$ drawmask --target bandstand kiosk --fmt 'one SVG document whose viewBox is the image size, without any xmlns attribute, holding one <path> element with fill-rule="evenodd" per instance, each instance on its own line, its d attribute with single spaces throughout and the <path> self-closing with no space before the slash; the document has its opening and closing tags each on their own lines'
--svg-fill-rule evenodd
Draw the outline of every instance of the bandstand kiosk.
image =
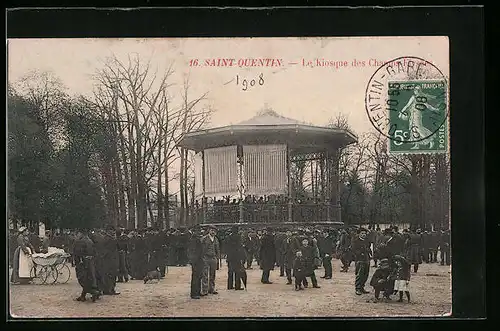
<svg viewBox="0 0 500 331">
<path fill-rule="evenodd" d="M 196 152 L 197 160 L 196 165 L 196 181 L 201 184 L 201 206 L 203 223 L 227 223 L 227 218 L 223 221 L 213 217 L 217 208 L 226 208 L 210 203 L 208 199 L 226 197 L 227 201 L 232 200 L 231 212 L 226 213 L 231 222 L 246 223 L 270 223 L 274 224 L 304 222 L 324 223 L 341 222 L 339 180 L 339 154 L 342 148 L 357 141 L 357 137 L 347 130 L 309 125 L 296 120 L 284 117 L 271 110 L 267 110 L 250 119 L 233 125 L 202 130 L 186 134 L 177 146 Z M 311 172 L 308 178 L 311 196 L 307 200 L 297 198 L 293 183 L 292 172 L 295 163 L 309 161 Z M 253 210 L 266 212 L 253 214 Z M 266 197 L 264 206 L 262 197 Z M 252 200 L 248 197 L 258 197 Z"/>
</svg>

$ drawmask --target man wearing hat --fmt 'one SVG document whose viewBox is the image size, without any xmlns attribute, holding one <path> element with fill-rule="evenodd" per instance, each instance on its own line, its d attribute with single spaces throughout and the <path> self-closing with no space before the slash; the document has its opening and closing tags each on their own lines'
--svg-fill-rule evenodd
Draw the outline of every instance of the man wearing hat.
<svg viewBox="0 0 500 331">
<path fill-rule="evenodd" d="M 281 251 L 283 252 L 283 261 L 285 269 L 285 273 L 287 278 L 287 283 L 288 285 L 292 284 L 292 269 L 296 254 L 296 248 L 298 245 L 294 242 L 297 240 L 296 237 L 292 237 L 292 232 L 288 229 L 283 240 L 282 247 Z"/>
<path fill-rule="evenodd" d="M 86 301 L 86 294 L 91 294 L 93 303 L 100 296 L 97 282 L 95 260 L 95 249 L 94 244 L 88 235 L 86 229 L 78 229 L 76 235 L 73 251 L 75 262 L 75 268 L 77 279 L 82 289 L 81 295 L 75 300 L 80 301 Z"/>
<path fill-rule="evenodd" d="M 33 264 L 31 257 L 31 255 L 35 252 L 34 248 L 30 243 L 28 238 L 29 234 L 27 227 L 21 226 L 18 232 L 17 241 L 18 247 L 14 253 L 13 268 L 11 276 L 11 284 L 28 284 L 32 278 L 31 271 Z"/>
<path fill-rule="evenodd" d="M 120 293 L 115 290 L 116 283 L 118 275 L 119 267 L 120 267 L 119 262 L 118 244 L 116 236 L 116 229 L 112 226 L 108 226 L 105 235 L 104 250 L 105 276 L 104 274 L 105 282 L 105 288 L 102 294 L 109 295 L 119 295 Z"/>
<path fill-rule="evenodd" d="M 439 239 L 440 262 L 442 266 L 446 264 L 447 266 L 451 265 L 451 239 L 450 232 L 449 230 L 443 231 L 445 230 L 441 230 L 441 233 Z"/>
<path fill-rule="evenodd" d="M 254 258 L 254 257 L 258 255 L 259 243 L 258 239 L 255 232 L 251 229 L 249 229 L 243 240 L 243 244 L 245 251 L 247 261 L 246 262 L 246 269 L 252 269 L 252 265 Z"/>
<path fill-rule="evenodd" d="M 342 265 L 340 272 L 348 272 L 349 267 L 352 261 L 352 252 L 351 245 L 352 241 L 351 239 L 351 235 L 348 231 L 348 229 L 342 229 L 339 240 L 337 245 L 337 249 Z"/>
<path fill-rule="evenodd" d="M 228 266 L 228 274 L 227 289 L 242 290 L 241 283 L 242 276 L 241 273 L 244 268 L 245 252 L 242 244 L 242 240 L 237 226 L 233 226 L 230 234 L 226 239 L 227 262 Z"/>
<path fill-rule="evenodd" d="M 220 254 L 220 245 L 216 236 L 216 228 L 210 225 L 208 234 L 202 237 L 202 253 L 204 265 L 202 278 L 201 281 L 201 296 L 205 296 L 208 294 L 219 294 L 215 289 L 215 283 L 217 264 Z"/>
<path fill-rule="evenodd" d="M 355 287 L 356 295 L 360 295 L 362 294 L 369 293 L 364 287 L 369 275 L 370 259 L 371 255 L 370 242 L 366 239 L 367 230 L 360 227 L 358 237 L 353 240 L 352 245 L 352 250 L 354 255 L 355 261 Z"/>
<path fill-rule="evenodd" d="M 422 244 L 422 239 L 421 230 L 417 229 L 416 231 L 409 231 L 406 243 L 407 249 L 407 256 L 410 263 L 413 267 L 415 274 L 418 270 L 419 266 L 422 262 L 421 250 Z"/>
<path fill-rule="evenodd" d="M 128 282 L 129 278 L 129 271 L 127 268 L 127 263 L 128 255 L 130 251 L 130 244 L 128 236 L 125 234 L 124 229 L 119 229 L 117 232 L 117 242 L 118 250 L 119 264 L 118 273 L 117 278 L 118 276 L 117 282 Z"/>
<path fill-rule="evenodd" d="M 178 263 L 181 266 L 186 266 L 188 262 L 187 254 L 187 250 L 189 243 L 189 235 L 186 228 L 183 227 L 179 229 L 179 233 L 177 238 L 176 255 L 177 253 Z"/>
<path fill-rule="evenodd" d="M 201 293 L 201 281 L 203 273 L 204 264 L 203 257 L 203 247 L 201 239 L 201 229 L 199 225 L 196 225 L 192 230 L 192 234 L 190 240 L 188 248 L 188 255 L 189 261 L 191 265 L 191 286 L 190 297 L 193 299 L 200 299 Z"/>
<path fill-rule="evenodd" d="M 332 258 L 334 249 L 334 240 L 330 236 L 327 231 L 323 231 L 322 236 L 318 238 L 318 245 L 320 256 L 322 259 L 325 275 L 320 278 L 331 279 L 333 274 L 332 262 Z"/>
<path fill-rule="evenodd" d="M 264 284 L 273 284 L 269 279 L 270 275 L 270 271 L 274 269 L 274 266 L 276 262 L 276 253 L 275 242 L 273 234 L 273 229 L 269 227 L 263 231 L 263 235 L 261 241 L 259 256 L 260 261 L 259 265 L 262 270 L 262 274 L 261 281 Z"/>
</svg>

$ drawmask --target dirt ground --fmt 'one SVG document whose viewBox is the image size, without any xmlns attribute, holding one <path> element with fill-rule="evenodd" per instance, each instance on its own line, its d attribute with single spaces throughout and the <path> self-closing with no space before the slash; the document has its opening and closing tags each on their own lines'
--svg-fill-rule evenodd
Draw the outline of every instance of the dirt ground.
<svg viewBox="0 0 500 331">
<path fill-rule="evenodd" d="M 75 300 L 81 290 L 72 269 L 73 274 L 67 284 L 43 285 L 10 285 L 10 312 L 13 317 L 32 318 L 127 317 L 366 317 L 415 316 L 439 316 L 451 313 L 451 284 L 450 267 L 433 264 L 422 264 L 417 274 L 412 273 L 411 286 L 412 303 L 385 302 L 371 303 L 366 300 L 373 298 L 373 290 L 367 285 L 366 289 L 372 292 L 358 297 L 354 292 L 354 267 L 347 273 L 340 273 L 340 262 L 334 259 L 334 276 L 332 280 L 325 280 L 318 277 L 324 274 L 322 269 L 315 270 L 319 281 L 320 289 L 309 288 L 303 291 L 293 291 L 293 285 L 286 285 L 286 278 L 279 276 L 279 270 L 271 271 L 271 280 L 274 284 L 266 285 L 260 283 L 261 271 L 255 268 L 248 271 L 248 291 L 227 290 L 227 270 L 224 265 L 217 273 L 216 286 L 219 294 L 204 297 L 199 300 L 190 299 L 190 267 L 169 267 L 167 276 L 158 283 L 145 284 L 138 280 L 117 284 L 117 290 L 122 294 L 115 296 L 104 296 L 94 304 L 89 300 L 83 303 Z M 370 267 L 370 278 L 376 268 Z"/>
</svg>

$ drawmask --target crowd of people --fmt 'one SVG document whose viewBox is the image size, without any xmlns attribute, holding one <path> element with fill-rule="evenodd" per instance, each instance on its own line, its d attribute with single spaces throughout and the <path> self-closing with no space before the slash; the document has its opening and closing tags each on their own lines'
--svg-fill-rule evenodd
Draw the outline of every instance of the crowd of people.
<svg viewBox="0 0 500 331">
<path fill-rule="evenodd" d="M 245 220 L 249 222 L 257 223 L 261 222 L 265 223 L 270 222 L 284 222 L 288 220 L 288 198 L 282 195 L 258 196 L 247 195 L 243 200 L 227 197 L 220 199 L 206 200 L 206 217 L 212 223 L 233 223 L 240 218 L 240 202 L 242 202 L 243 211 Z M 319 221 L 327 219 L 327 210 L 328 206 L 319 199 L 308 198 L 298 199 L 293 199 L 292 218 L 297 221 Z M 201 220 L 203 213 L 203 205 L 199 202 L 195 200 L 194 207 L 194 212 L 197 220 Z"/>
<path fill-rule="evenodd" d="M 46 251 L 49 246 L 63 248 L 70 254 L 82 292 L 77 299 L 84 302 L 88 293 L 94 302 L 102 295 L 118 295 L 116 283 L 132 280 L 143 280 L 150 271 L 157 271 L 161 277 L 165 277 L 169 266 L 191 266 L 191 298 L 198 299 L 204 296 L 218 294 L 216 287 L 217 272 L 224 258 L 227 264 L 227 290 L 243 290 L 246 286 L 246 270 L 253 268 L 255 261 L 262 271 L 261 284 L 272 284 L 271 271 L 277 268 L 280 277 L 286 278 L 286 284 L 292 285 L 297 292 L 309 287 L 309 279 L 313 288 L 320 288 L 315 272 L 321 265 L 324 272 L 321 278 L 328 280 L 333 278 L 332 258 L 339 258 L 342 264 L 340 272 L 347 272 L 354 261 L 355 269 L 355 293 L 359 296 L 370 292 L 365 289 L 369 276 L 370 260 L 377 269 L 368 284 L 374 288 L 376 302 L 381 292 L 387 300 L 393 294 L 399 292 L 401 301 L 404 293 L 410 300 L 409 287 L 410 274 L 418 272 L 418 266 L 422 263 L 436 263 L 439 250 L 441 265 L 450 265 L 450 231 L 423 231 L 416 229 L 399 231 L 398 227 L 391 227 L 382 231 L 378 228 L 368 229 L 360 227 L 331 228 L 301 227 L 268 227 L 264 229 L 240 228 L 236 225 L 230 228 L 207 227 L 198 225 L 191 228 L 160 230 L 155 229 L 129 230 L 112 228 L 87 230 L 81 229 L 56 232 L 47 231 L 41 238 L 22 226 L 17 234 L 12 231 L 10 241 L 10 259 L 13 270 L 11 280 L 13 284 L 29 283 L 29 277 L 19 277 L 19 255 Z"/>
</svg>

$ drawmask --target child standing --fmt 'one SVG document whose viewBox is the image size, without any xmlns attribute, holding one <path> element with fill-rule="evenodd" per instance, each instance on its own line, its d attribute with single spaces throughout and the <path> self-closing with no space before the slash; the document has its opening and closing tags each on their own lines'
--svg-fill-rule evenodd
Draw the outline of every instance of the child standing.
<svg viewBox="0 0 500 331">
<path fill-rule="evenodd" d="M 394 293 L 399 292 L 399 298 L 398 302 L 403 302 L 403 292 L 406 296 L 409 303 L 410 301 L 410 294 L 409 290 L 410 276 L 410 270 L 411 266 L 407 260 L 403 257 L 399 255 L 395 255 L 392 259 L 395 267 L 394 270 L 394 280 L 395 278 L 394 287 Z"/>
<path fill-rule="evenodd" d="M 296 291 L 303 290 L 302 284 L 304 279 L 305 279 L 305 274 L 306 262 L 302 255 L 302 251 L 298 251 L 297 250 L 295 259 L 293 265 L 293 272 L 295 279 L 295 289 Z"/>
</svg>

